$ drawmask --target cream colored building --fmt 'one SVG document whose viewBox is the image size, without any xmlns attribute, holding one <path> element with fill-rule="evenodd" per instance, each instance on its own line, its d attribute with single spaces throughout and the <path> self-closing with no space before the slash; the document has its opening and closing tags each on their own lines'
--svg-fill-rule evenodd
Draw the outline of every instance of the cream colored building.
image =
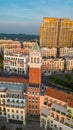
<svg viewBox="0 0 73 130">
<path fill-rule="evenodd" d="M 8 54 L 6 55 L 11 54 L 15 53 L 13 54 L 17 53 L 16 54 L 18 53 L 26 55 L 29 55 L 30 50 L 31 49 L 27 47 L 25 48 L 18 48 L 6 49 L 4 50 L 4 54 Z"/>
<path fill-rule="evenodd" d="M 50 72 L 63 71 L 64 69 L 64 60 L 60 58 L 51 59 L 53 58 L 49 59 L 44 58 L 46 59 L 44 59 L 43 57 L 42 64 L 42 71 L 47 70 Z"/>
<path fill-rule="evenodd" d="M 48 48 L 44 47 L 42 48 L 41 49 L 42 57 L 56 57 L 57 55 L 57 48 Z"/>
<path fill-rule="evenodd" d="M 20 124 L 24 124 L 25 125 L 26 121 L 25 123 L 26 113 L 26 99 L 24 95 L 24 89 L 23 84 L 13 83 L 9 82 L 11 83 L 5 82 L 0 82 L 0 120 L 3 121 L 5 120 L 6 121 L 10 123 L 15 122 Z"/>
<path fill-rule="evenodd" d="M 66 64 L 66 70 L 73 70 L 73 58 L 66 58 L 66 62 L 65 60 Z"/>
<path fill-rule="evenodd" d="M 73 57 L 73 48 L 63 47 L 65 48 L 60 48 L 60 57 Z"/>
<path fill-rule="evenodd" d="M 4 69 L 5 71 L 10 72 L 24 74 L 28 73 L 27 72 L 29 59 L 28 55 L 24 55 L 22 51 L 20 53 L 19 51 L 17 52 L 12 51 L 7 49 L 7 50 L 4 51 L 4 62 L 3 60 Z"/>
<path fill-rule="evenodd" d="M 28 42 L 23 42 L 23 48 L 29 47 L 27 48 L 32 48 L 35 42 L 26 41 Z"/>
<path fill-rule="evenodd" d="M 21 48 L 21 45 L 19 41 L 7 40 L 5 40 L 1 39 L 0 42 L 0 51 L 1 53 L 4 52 L 5 49 L 16 48 Z"/>
</svg>

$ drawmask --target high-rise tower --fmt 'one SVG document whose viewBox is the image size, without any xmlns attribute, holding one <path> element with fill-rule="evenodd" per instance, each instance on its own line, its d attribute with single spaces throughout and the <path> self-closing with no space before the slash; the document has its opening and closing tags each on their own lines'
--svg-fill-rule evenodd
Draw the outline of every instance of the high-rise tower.
<svg viewBox="0 0 73 130">
<path fill-rule="evenodd" d="M 72 41 L 73 27 L 73 21 L 69 19 L 65 18 L 64 19 L 60 18 L 52 18 L 44 17 L 43 20 L 42 24 L 41 22 L 40 31 L 40 47 L 50 47 L 48 48 L 57 47 L 72 47 Z"/>
<path fill-rule="evenodd" d="M 57 47 L 57 42 L 58 28 L 58 24 L 59 20 L 55 18 L 51 18 L 45 17 L 44 16 L 43 21 L 41 24 L 40 29 L 40 47 L 49 47 L 49 48 L 53 47 Z"/>
</svg>

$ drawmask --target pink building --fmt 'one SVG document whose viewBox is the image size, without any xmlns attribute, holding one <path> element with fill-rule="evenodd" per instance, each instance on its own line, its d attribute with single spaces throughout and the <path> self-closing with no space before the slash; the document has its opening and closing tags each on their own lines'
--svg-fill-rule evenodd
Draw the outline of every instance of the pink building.
<svg viewBox="0 0 73 130">
<path fill-rule="evenodd" d="M 73 126 L 73 112 L 72 114 L 73 108 L 73 95 L 62 92 L 61 91 L 50 88 L 47 88 L 44 96 L 44 102 L 41 108 L 40 117 L 40 126 L 44 128 L 45 129 L 49 129 L 49 127 L 53 129 L 60 130 L 72 130 Z M 69 113 L 70 112 L 72 113 Z"/>
</svg>

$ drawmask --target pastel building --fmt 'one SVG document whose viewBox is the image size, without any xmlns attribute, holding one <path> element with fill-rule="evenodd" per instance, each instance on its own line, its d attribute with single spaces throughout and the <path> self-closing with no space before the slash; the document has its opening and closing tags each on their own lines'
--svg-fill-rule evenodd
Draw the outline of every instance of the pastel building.
<svg viewBox="0 0 73 130">
<path fill-rule="evenodd" d="M 8 54 L 6 55 L 14 53 L 18 53 L 26 55 L 29 55 L 30 48 L 14 48 L 10 49 L 6 49 L 4 50 L 4 54 Z"/>
<path fill-rule="evenodd" d="M 61 91 L 49 88 L 47 88 L 44 96 L 44 102 L 41 108 L 40 115 L 40 126 L 42 129 L 49 130 L 50 127 L 53 130 L 72 130 L 73 128 L 73 95 L 72 95 L 62 92 Z"/>
<path fill-rule="evenodd" d="M 42 71 L 45 71 L 46 70 L 50 72 L 63 71 L 64 69 L 64 60 L 60 58 L 51 59 L 53 58 L 50 59 L 46 58 L 48 59 L 44 58 L 43 57 L 42 64 Z"/>
<path fill-rule="evenodd" d="M 26 111 L 26 99 L 24 95 L 24 88 L 23 84 L 17 83 L 16 83 L 8 82 L 10 83 L 6 82 L 1 82 L 0 80 L 0 120 L 3 121 L 5 120 L 6 121 L 10 123 L 14 123 L 12 122 L 16 123 L 23 124 L 25 125 Z"/>
<path fill-rule="evenodd" d="M 25 118 L 26 120 L 26 115 L 40 115 L 40 125 L 41 129 L 49 130 L 50 127 L 53 130 L 73 130 L 73 95 L 65 93 L 56 89 L 53 89 L 49 87 L 44 91 L 46 92 L 42 92 L 43 89 L 41 88 L 45 87 L 44 83 L 42 86 L 42 70 L 47 70 L 55 72 L 56 71 L 60 71 L 64 70 L 64 60 L 60 58 L 61 59 L 51 58 L 47 59 L 47 58 L 42 59 L 42 56 L 41 51 L 37 43 L 35 43 L 29 53 L 29 57 L 28 59 L 28 55 L 22 55 L 22 52 L 18 53 L 7 52 L 5 50 L 4 61 L 6 66 L 5 70 L 6 69 L 9 73 L 10 69 L 17 71 L 15 70 L 16 68 L 18 73 L 19 71 L 18 67 L 21 67 L 23 62 L 23 66 L 25 61 L 23 57 L 26 56 L 29 61 L 28 63 L 27 61 L 26 67 L 29 66 L 28 68 L 29 72 L 29 79 L 24 79 L 24 77 L 17 76 L 4 77 L 0 77 L 0 119 L 1 121 L 6 120 L 6 121 L 11 123 L 13 122 L 26 125 L 24 124 L 26 124 Z"/>
<path fill-rule="evenodd" d="M 29 59 L 28 55 L 24 55 L 24 54 L 21 50 L 16 52 L 16 51 L 9 50 L 5 50 L 4 55 L 4 61 L 3 62 L 4 66 L 4 70 L 8 72 L 18 73 L 22 74 L 26 74 L 27 72 Z"/>
<path fill-rule="evenodd" d="M 21 48 L 21 43 L 19 41 L 7 40 L 0 40 L 0 52 L 3 53 L 5 49 L 16 48 Z"/>
<path fill-rule="evenodd" d="M 42 57 L 56 57 L 57 55 L 57 48 L 50 48 L 44 47 L 42 48 L 41 49 Z"/>
<path fill-rule="evenodd" d="M 27 42 L 23 42 L 23 48 L 28 48 L 26 47 L 31 48 L 32 48 L 35 43 L 36 42 L 32 42 L 28 41 Z"/>
<path fill-rule="evenodd" d="M 60 48 L 60 57 L 73 57 L 73 48 L 63 47 L 65 48 Z"/>
<path fill-rule="evenodd" d="M 73 70 L 73 58 L 66 58 L 65 63 L 66 61 L 66 70 L 70 70 L 69 71 Z"/>
</svg>

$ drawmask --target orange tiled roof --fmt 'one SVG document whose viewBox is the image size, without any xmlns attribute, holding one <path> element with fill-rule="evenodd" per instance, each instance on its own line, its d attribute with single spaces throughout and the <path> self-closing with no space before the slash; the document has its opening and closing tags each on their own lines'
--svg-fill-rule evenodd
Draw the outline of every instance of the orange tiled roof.
<svg viewBox="0 0 73 130">
<path fill-rule="evenodd" d="M 12 76 L 10 77 L 0 77 L 0 81 L 6 82 L 10 82 L 23 83 L 28 83 L 28 79 L 24 79 L 24 77 L 16 76 Z"/>
<path fill-rule="evenodd" d="M 72 94 L 68 94 L 58 90 L 50 88 L 47 88 L 45 94 L 46 95 L 54 98 L 65 102 L 68 102 L 68 105 L 71 107 L 73 107 L 73 95 Z"/>
<path fill-rule="evenodd" d="M 69 99 L 68 103 L 68 107 L 69 106 L 73 108 L 73 99 Z"/>
</svg>

